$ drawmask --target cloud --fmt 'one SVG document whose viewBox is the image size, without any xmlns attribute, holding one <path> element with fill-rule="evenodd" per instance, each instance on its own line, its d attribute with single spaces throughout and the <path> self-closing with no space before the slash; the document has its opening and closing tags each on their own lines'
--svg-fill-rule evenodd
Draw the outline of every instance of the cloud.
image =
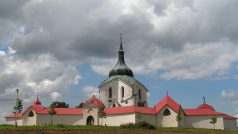
<svg viewBox="0 0 238 134">
<path fill-rule="evenodd" d="M 222 90 L 221 95 L 222 99 L 224 99 L 224 101 L 230 103 L 235 107 L 236 113 L 238 113 L 238 91 L 236 90 Z"/>
<path fill-rule="evenodd" d="M 92 95 L 96 95 L 98 98 L 98 88 L 91 86 L 85 86 L 83 89 L 83 93 L 87 95 L 89 99 L 89 97 L 92 97 Z"/>
<path fill-rule="evenodd" d="M 55 101 L 56 101 L 61 97 L 63 96 L 59 93 L 57 92 L 52 92 L 50 95 L 51 98 Z"/>
<path fill-rule="evenodd" d="M 0 61 L 1 66 L 0 67 L 1 72 L 0 73 L 0 83 L 1 87 L 0 92 L 0 104 L 5 106 L 0 111 L 0 112 L 5 113 L 11 111 L 14 105 L 15 100 L 16 96 L 16 88 L 20 88 L 19 96 L 23 101 L 24 106 L 31 104 L 35 99 L 37 94 L 41 96 L 47 99 L 51 98 L 55 100 L 61 97 L 68 97 L 60 94 L 65 94 L 70 91 L 68 89 L 70 85 L 73 85 L 78 83 L 81 77 L 75 67 L 71 65 L 66 64 L 58 60 L 49 54 L 44 54 L 28 58 L 27 60 L 21 58 L 14 54 L 14 50 L 10 49 L 5 55 L 1 56 Z M 5 104 L 9 104 L 6 107 Z"/>
</svg>

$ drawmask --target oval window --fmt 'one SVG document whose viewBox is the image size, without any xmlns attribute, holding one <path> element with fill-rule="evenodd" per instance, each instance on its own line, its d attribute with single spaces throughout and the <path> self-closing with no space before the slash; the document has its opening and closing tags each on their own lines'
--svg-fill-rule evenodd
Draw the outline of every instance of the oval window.
<svg viewBox="0 0 238 134">
<path fill-rule="evenodd" d="M 164 116 L 168 116 L 172 114 L 171 113 L 170 110 L 166 108 L 163 113 Z"/>
<path fill-rule="evenodd" d="M 28 115 L 29 117 L 33 117 L 34 115 L 33 111 L 30 111 Z"/>
</svg>

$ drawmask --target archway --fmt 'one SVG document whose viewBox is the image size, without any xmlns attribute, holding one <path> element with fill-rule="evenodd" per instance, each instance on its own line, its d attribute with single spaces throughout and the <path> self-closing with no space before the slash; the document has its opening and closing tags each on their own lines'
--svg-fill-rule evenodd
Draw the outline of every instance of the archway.
<svg viewBox="0 0 238 134">
<path fill-rule="evenodd" d="M 94 125 L 94 118 L 92 116 L 88 116 L 87 119 L 87 125 Z"/>
</svg>

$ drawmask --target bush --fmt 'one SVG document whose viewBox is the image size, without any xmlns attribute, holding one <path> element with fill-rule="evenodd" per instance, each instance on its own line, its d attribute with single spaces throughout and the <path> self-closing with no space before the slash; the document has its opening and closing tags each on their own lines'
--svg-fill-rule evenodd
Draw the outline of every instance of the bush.
<svg viewBox="0 0 238 134">
<path fill-rule="evenodd" d="M 143 122 L 135 123 L 137 124 L 133 123 L 128 123 L 122 124 L 121 123 L 120 128 L 125 129 L 137 129 L 135 128 L 140 129 L 140 128 L 143 129 L 155 129 L 155 126 L 144 121 Z"/>
</svg>

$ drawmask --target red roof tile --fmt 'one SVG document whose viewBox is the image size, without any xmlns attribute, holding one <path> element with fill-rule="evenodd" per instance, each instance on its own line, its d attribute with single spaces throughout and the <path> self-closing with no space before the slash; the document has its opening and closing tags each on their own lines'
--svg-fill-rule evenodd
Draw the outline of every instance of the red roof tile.
<svg viewBox="0 0 238 134">
<path fill-rule="evenodd" d="M 227 114 L 224 114 L 223 118 L 226 119 L 236 119 L 234 120 L 238 119 L 238 118 L 232 116 Z"/>
<path fill-rule="evenodd" d="M 45 110 L 45 107 L 41 105 L 41 103 L 39 99 L 38 100 L 38 96 L 37 99 L 31 106 L 27 107 L 21 112 L 18 114 L 17 115 L 18 119 L 19 118 L 22 118 L 29 109 L 32 109 L 37 113 L 43 110 L 44 108 Z M 16 118 L 16 115 L 14 114 L 6 116 L 6 118 Z"/>
<path fill-rule="evenodd" d="M 223 113 L 218 112 L 208 109 L 184 109 L 185 114 L 189 116 L 195 116 L 210 115 L 223 115 Z"/>
<path fill-rule="evenodd" d="M 59 115 L 79 115 L 83 114 L 83 110 L 80 108 L 55 108 L 56 114 Z M 48 114 L 48 112 L 50 109 L 51 108 L 47 108 L 39 112 L 37 113 L 39 114 Z"/>
<path fill-rule="evenodd" d="M 97 106 L 103 106 L 102 102 L 99 100 L 93 95 L 91 98 L 85 101 L 84 105 L 93 104 Z"/>
<path fill-rule="evenodd" d="M 173 100 L 170 96 L 165 96 L 159 103 L 155 105 L 156 112 L 160 112 L 166 105 L 173 109 L 174 111 L 178 113 L 180 108 L 180 104 L 179 104 Z"/>
<path fill-rule="evenodd" d="M 125 106 L 123 107 L 119 107 L 105 108 L 104 110 L 106 114 L 117 114 L 132 113 L 136 112 L 140 113 L 151 114 L 156 114 L 156 112 L 154 108 L 139 107 L 133 106 Z"/>
</svg>

